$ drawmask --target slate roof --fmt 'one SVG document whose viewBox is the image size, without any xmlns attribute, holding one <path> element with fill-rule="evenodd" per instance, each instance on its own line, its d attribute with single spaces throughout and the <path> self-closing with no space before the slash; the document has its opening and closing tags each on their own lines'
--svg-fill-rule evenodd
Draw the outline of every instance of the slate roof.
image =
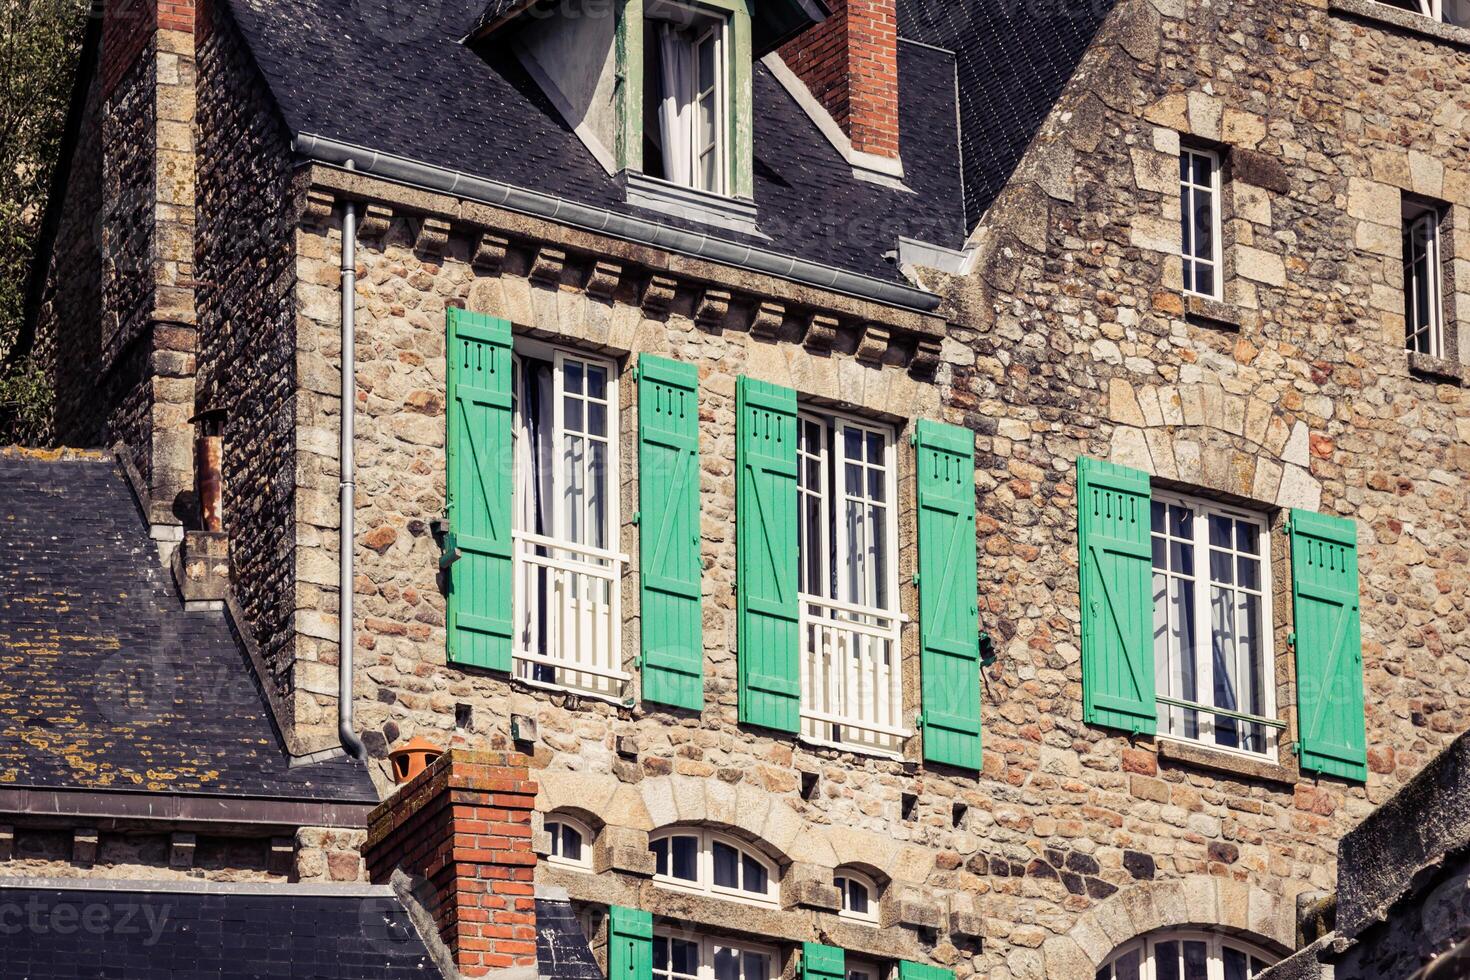
<svg viewBox="0 0 1470 980">
<path fill-rule="evenodd" d="M 0 936 L 0 960 L 7 980 L 179 980 L 205 977 L 222 980 L 444 980 L 401 899 L 387 886 L 324 886 L 180 882 L 68 881 L 0 878 L 0 908 L 8 910 Z M 537 898 L 537 960 L 541 980 L 603 980 L 569 901 Z"/>
<path fill-rule="evenodd" d="M 901 59 L 900 114 L 915 122 L 901 127 L 901 151 L 912 192 L 861 181 L 792 98 L 759 62 L 754 70 L 754 191 L 759 227 L 769 240 L 721 231 L 629 207 L 615 179 L 606 174 L 523 69 L 500 33 L 474 51 L 459 42 L 485 11 L 485 0 L 451 0 L 421 5 L 360 4 L 352 0 L 228 0 L 291 133 L 326 137 L 610 210 L 628 213 L 892 282 L 903 280 L 888 258 L 900 235 L 957 248 L 966 231 L 959 199 L 959 155 L 955 143 L 954 64 L 949 54 L 907 46 Z"/>
<path fill-rule="evenodd" d="M 210 977 L 219 980 L 425 980 L 442 978 L 399 898 L 388 888 L 311 889 L 292 885 L 173 887 L 122 881 L 92 888 L 51 887 L 18 879 L 19 886 L 0 883 L 0 906 L 13 910 L 0 934 L 0 956 L 6 978 L 30 980 L 155 980 Z"/>
<path fill-rule="evenodd" d="M 244 655 L 222 612 L 184 612 L 117 461 L 110 455 L 79 453 L 54 454 L 0 450 L 0 789 L 25 787 L 242 796 L 307 801 L 377 803 L 377 795 L 363 766 L 344 757 L 292 769 Z"/>
<path fill-rule="evenodd" d="M 898 0 L 899 36 L 956 52 L 959 88 L 966 227 L 972 227 L 1003 188 L 1113 6 L 1115 0 L 1046 0 L 1037 3 L 1018 0 Z M 910 125 L 913 114 L 904 114 L 901 124 Z"/>
</svg>

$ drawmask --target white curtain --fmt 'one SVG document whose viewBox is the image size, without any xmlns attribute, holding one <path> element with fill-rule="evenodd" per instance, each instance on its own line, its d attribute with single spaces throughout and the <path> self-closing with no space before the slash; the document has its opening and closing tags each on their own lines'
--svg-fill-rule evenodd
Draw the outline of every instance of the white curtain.
<svg viewBox="0 0 1470 980">
<path fill-rule="evenodd" d="M 672 24 L 660 23 L 660 58 L 663 84 L 659 112 L 663 137 L 662 146 L 663 162 L 666 180 L 688 187 L 693 184 L 693 168 L 690 151 L 694 141 L 694 105 L 684 95 L 694 89 L 694 49 Z"/>
</svg>

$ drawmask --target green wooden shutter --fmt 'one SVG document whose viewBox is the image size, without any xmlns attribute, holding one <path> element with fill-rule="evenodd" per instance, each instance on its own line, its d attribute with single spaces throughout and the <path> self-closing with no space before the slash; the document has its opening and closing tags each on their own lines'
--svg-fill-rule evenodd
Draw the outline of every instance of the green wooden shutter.
<svg viewBox="0 0 1470 980">
<path fill-rule="evenodd" d="M 743 722 L 795 733 L 799 726 L 798 623 L 797 576 L 798 569 L 796 403 L 794 391 L 741 376 L 737 385 L 737 591 L 739 698 L 739 718 Z"/>
<path fill-rule="evenodd" d="M 806 941 L 803 945 L 801 964 L 801 980 L 845 980 L 845 953 L 843 949 Z"/>
<path fill-rule="evenodd" d="M 898 965 L 898 980 L 954 980 L 955 976 L 954 971 L 926 964 L 909 961 L 900 961 Z"/>
<path fill-rule="evenodd" d="M 1290 535 L 1298 698 L 1299 758 L 1300 768 L 1361 781 L 1366 780 L 1366 741 L 1356 529 L 1353 521 L 1294 509 L 1290 519 Z"/>
<path fill-rule="evenodd" d="M 608 980 L 652 980 L 652 916 L 648 911 L 610 905 L 608 935 Z"/>
<path fill-rule="evenodd" d="M 1152 629 L 1150 481 L 1147 473 L 1084 457 L 1078 460 L 1078 518 L 1084 712 L 1087 723 L 1153 735 L 1157 725 L 1152 647 Z"/>
<path fill-rule="evenodd" d="M 639 449 L 640 573 L 644 699 L 696 710 L 703 707 L 703 666 L 697 389 L 698 373 L 696 366 L 645 354 L 639 360 Z"/>
<path fill-rule="evenodd" d="M 511 520 L 513 487 L 512 404 L 512 339 L 510 322 L 450 307 L 448 311 L 447 380 L 447 486 L 450 535 L 446 549 L 460 557 L 449 566 L 447 614 L 448 658 L 452 662 L 508 671 L 511 666 L 512 616 L 512 551 Z"/>
<path fill-rule="evenodd" d="M 977 554 L 975 516 L 974 436 L 969 430 L 921 419 L 916 428 L 918 528 L 923 747 L 926 760 L 978 770 L 981 766 L 979 634 L 977 603 Z"/>
</svg>

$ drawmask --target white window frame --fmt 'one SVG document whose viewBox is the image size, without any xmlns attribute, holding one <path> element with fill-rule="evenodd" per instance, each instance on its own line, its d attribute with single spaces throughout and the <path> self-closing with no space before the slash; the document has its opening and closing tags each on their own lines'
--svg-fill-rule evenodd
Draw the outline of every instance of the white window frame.
<svg viewBox="0 0 1470 980">
<path fill-rule="evenodd" d="M 778 900 L 779 882 L 779 869 L 775 862 L 748 843 L 726 833 L 707 828 L 695 827 L 672 827 L 650 834 L 650 852 L 656 843 L 675 837 L 693 837 L 697 840 L 696 870 L 697 879 L 693 881 L 667 874 L 655 873 L 653 880 L 658 884 L 675 890 L 709 895 L 732 900 L 767 906 L 775 906 Z M 714 884 L 714 846 L 716 842 L 734 848 L 741 859 L 741 874 L 743 879 L 743 859 L 748 856 L 763 868 L 766 878 L 766 891 L 761 893 Z M 670 844 L 669 867 L 673 866 L 673 850 Z"/>
<path fill-rule="evenodd" d="M 861 957 L 846 956 L 844 967 L 845 980 L 888 980 L 890 973 L 890 967 L 873 960 Z"/>
<path fill-rule="evenodd" d="M 617 364 L 608 358 L 517 336 L 514 346 L 513 424 L 514 492 L 512 512 L 513 572 L 514 677 L 529 686 L 561 690 L 620 703 L 631 675 L 622 669 L 622 575 L 629 557 L 618 549 L 621 539 L 620 495 L 621 488 L 619 375 Z M 565 366 L 574 361 L 584 365 L 584 394 L 580 397 L 584 404 L 582 440 L 604 444 L 607 457 L 607 478 L 604 495 L 605 548 L 579 542 L 570 535 L 562 498 L 567 480 L 563 467 L 567 438 Z M 521 527 L 522 496 L 529 491 L 533 459 L 529 442 L 522 437 L 521 401 L 525 357 L 553 364 L 550 471 L 547 505 L 551 533 L 541 536 Z M 537 652 L 542 643 L 528 614 L 532 568 L 543 568 L 565 586 L 574 581 L 581 590 L 593 583 L 605 583 L 607 602 L 593 604 L 593 624 L 600 624 L 605 640 L 570 642 L 559 632 L 544 641 L 551 655 Z M 595 401 L 606 406 L 606 434 L 597 437 L 586 432 L 586 404 Z M 606 379 L 605 400 L 586 398 L 586 366 L 603 369 Z M 545 615 L 550 630 L 568 629 L 570 624 L 559 622 L 550 627 L 556 606 Z M 587 488 L 590 455 L 584 449 L 582 487 Z M 547 668 L 555 671 L 551 682 L 536 675 Z M 581 537 L 586 538 L 589 524 L 583 513 Z M 564 646 L 570 655 L 554 656 L 555 650 Z"/>
<path fill-rule="evenodd" d="M 1265 514 L 1183 494 L 1154 490 L 1151 495 L 1153 502 L 1190 508 L 1194 513 L 1193 564 L 1195 639 L 1194 664 L 1197 692 L 1205 691 L 1213 698 L 1214 680 L 1210 553 L 1213 547 L 1209 541 L 1208 518 L 1212 514 L 1253 523 L 1258 527 L 1259 556 L 1251 556 L 1260 562 L 1260 588 L 1243 590 L 1260 596 L 1262 616 L 1261 630 L 1263 710 L 1259 717 L 1265 744 L 1262 752 L 1215 742 L 1216 714 L 1197 710 L 1197 738 L 1173 730 L 1176 716 L 1182 730 L 1185 709 L 1159 701 L 1157 708 L 1168 716 L 1160 718 L 1157 737 L 1257 759 L 1278 760 L 1281 724 L 1277 714 L 1274 645 L 1273 587 L 1271 557 L 1270 522 Z M 1168 660 L 1169 691 L 1166 696 L 1182 697 L 1182 664 Z M 1150 612 L 1153 616 L 1154 576 L 1179 577 L 1153 567 L 1151 560 Z M 1229 551 L 1232 564 L 1232 578 L 1239 578 L 1235 560 L 1238 553 L 1233 538 Z M 1237 690 L 1243 681 L 1237 652 Z M 1234 592 L 1242 589 L 1238 582 L 1229 586 Z M 1151 530 L 1150 545 L 1159 535 Z M 1172 614 L 1168 632 L 1172 632 Z"/>
<path fill-rule="evenodd" d="M 1406 349 L 1440 359 L 1445 356 L 1445 314 L 1443 296 L 1443 257 L 1440 231 L 1441 213 L 1436 206 L 1406 201 L 1404 205 L 1404 287 L 1406 330 Z M 1428 272 L 1422 282 L 1411 275 L 1416 255 L 1410 251 L 1415 241 L 1415 231 L 1425 230 L 1425 266 Z M 1418 323 L 1415 316 L 1416 300 L 1420 287 L 1427 291 L 1428 322 Z M 1427 350 L 1421 350 L 1417 341 L 1422 337 L 1427 340 Z"/>
<path fill-rule="evenodd" d="M 1208 194 L 1211 205 L 1210 221 L 1212 240 L 1212 254 L 1207 260 L 1190 254 L 1187 242 L 1181 239 L 1180 250 L 1184 271 L 1207 264 L 1213 271 L 1213 291 L 1204 292 L 1186 284 L 1184 292 L 1219 301 L 1223 296 L 1222 189 L 1222 162 L 1220 154 L 1213 150 L 1185 144 L 1180 150 L 1181 161 L 1189 160 L 1191 164 L 1188 168 L 1190 178 L 1180 177 L 1181 226 L 1187 223 L 1183 221 L 1184 213 L 1189 213 L 1188 234 L 1192 239 L 1194 228 L 1192 208 L 1197 207 L 1200 194 Z M 1192 159 L 1197 157 L 1208 160 L 1210 179 L 1208 185 L 1196 183 L 1193 179 Z M 1192 279 L 1197 282 L 1197 271 Z"/>
<path fill-rule="evenodd" d="M 839 868 L 834 875 L 834 883 L 842 896 L 839 916 L 867 923 L 876 924 L 879 918 L 879 903 L 880 893 L 876 882 L 868 875 L 858 870 L 847 868 Z M 864 912 L 855 911 L 851 908 L 849 890 L 852 884 L 865 888 L 868 898 L 868 910 Z M 875 972 L 871 980 L 880 980 L 879 975 Z"/>
<path fill-rule="evenodd" d="M 551 835 L 552 845 L 546 859 L 548 863 L 584 871 L 590 871 L 592 866 L 591 855 L 594 837 L 587 825 L 579 819 L 563 813 L 555 813 L 545 816 L 543 825 L 545 830 Z M 563 834 L 553 830 L 554 826 L 575 832 L 580 838 L 581 858 L 569 858 L 560 852 L 564 845 Z"/>
<path fill-rule="evenodd" d="M 1224 980 L 1224 949 L 1228 947 L 1247 956 L 1247 971 L 1252 958 L 1260 961 L 1268 967 L 1276 963 L 1278 958 L 1252 943 L 1213 932 L 1197 930 L 1171 930 L 1136 938 L 1117 948 L 1096 974 L 1095 980 L 1118 980 L 1113 970 L 1119 961 L 1131 953 L 1139 953 L 1139 969 L 1138 980 L 1157 980 L 1158 976 L 1155 948 L 1160 943 L 1202 942 L 1207 946 L 1206 980 Z"/>
<path fill-rule="evenodd" d="M 699 952 L 698 970 L 695 974 L 676 973 L 672 970 L 660 971 L 655 966 L 653 974 L 654 980 L 715 980 L 714 965 L 716 950 L 723 949 L 764 956 L 767 964 L 767 975 L 763 977 L 744 976 L 744 958 L 741 959 L 742 975 L 741 980 L 775 980 L 781 975 L 781 965 L 778 952 L 774 947 L 695 932 L 661 928 L 653 929 L 653 943 L 678 940 L 695 944 Z M 669 961 L 672 965 L 672 948 Z"/>
<path fill-rule="evenodd" d="M 1401 3 L 1393 3 L 1386 0 L 1378 0 L 1385 5 L 1419 14 L 1432 20 L 1462 26 L 1468 26 L 1462 22 L 1451 20 L 1445 16 L 1443 0 L 1407 0 Z"/>
<path fill-rule="evenodd" d="M 678 94 L 680 103 L 696 116 L 691 130 L 693 138 L 685 150 L 690 168 L 691 183 L 683 186 L 665 174 L 666 182 L 701 192 L 728 197 L 730 181 L 730 143 L 731 93 L 729 63 L 731 43 L 731 16 L 728 11 L 675 0 L 656 0 L 645 12 L 646 44 L 658 45 L 663 42 L 659 34 L 665 24 L 670 24 L 693 36 L 688 40 L 695 68 L 692 77 L 692 87 Z M 704 91 L 700 87 L 698 66 L 700 47 L 706 43 L 713 44 L 713 92 L 715 107 L 712 145 L 698 146 L 698 106 Z M 700 163 L 707 149 L 715 154 L 716 163 L 713 186 L 703 186 Z M 662 139 L 670 139 L 668 132 L 661 132 Z M 650 25 L 657 25 L 658 30 L 648 30 Z"/>
<path fill-rule="evenodd" d="M 912 735 L 903 713 L 901 625 L 908 620 L 899 607 L 899 578 L 897 436 L 894 427 L 845 413 L 803 406 L 798 413 L 798 512 L 800 525 L 805 528 L 807 504 L 816 499 L 819 511 L 817 576 L 821 583 L 803 581 L 799 586 L 801 653 L 802 724 L 800 737 L 806 742 L 869 755 L 901 758 L 903 741 Z M 854 501 L 880 503 L 886 512 L 883 545 L 887 563 L 882 584 L 887 600 L 883 605 L 855 601 L 840 571 L 855 564 L 843 521 L 847 503 Z M 872 434 L 883 439 L 883 501 L 869 501 L 865 487 L 850 488 L 845 457 L 839 457 L 848 431 L 857 432 L 864 447 Z M 840 678 L 826 668 L 816 643 L 833 643 L 875 650 L 884 643 L 889 654 L 881 668 L 872 656 L 872 668 L 848 668 Z M 877 573 L 868 565 L 862 587 L 869 598 L 878 595 Z M 815 490 L 802 484 L 810 462 L 818 462 L 820 486 Z M 805 534 L 798 541 L 799 577 L 808 577 Z M 807 428 L 814 425 L 820 434 L 816 453 L 804 445 Z M 865 460 L 858 467 L 864 477 L 872 467 Z M 834 736 L 834 729 L 852 737 Z"/>
</svg>

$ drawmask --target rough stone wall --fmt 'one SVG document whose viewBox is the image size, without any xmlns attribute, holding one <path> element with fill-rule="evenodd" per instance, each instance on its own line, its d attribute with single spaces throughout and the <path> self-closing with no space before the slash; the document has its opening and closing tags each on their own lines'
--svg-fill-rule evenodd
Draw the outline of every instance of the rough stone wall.
<svg viewBox="0 0 1470 980">
<path fill-rule="evenodd" d="M 201 33 L 199 52 L 199 145 L 197 263 L 199 270 L 199 408 L 226 408 L 224 467 L 224 526 L 230 537 L 236 595 L 279 690 L 289 686 L 291 677 L 282 665 L 289 660 L 295 577 L 290 562 L 281 559 L 292 552 L 295 530 L 293 499 L 296 402 L 293 209 L 288 136 L 225 4 L 211 4 L 209 30 Z"/>
<path fill-rule="evenodd" d="M 1336 977 L 1410 977 L 1470 938 L 1470 858 L 1462 855 L 1439 870 L 1439 874 L 1409 902 L 1397 908 L 1387 921 L 1361 936 L 1347 954 L 1333 961 Z M 1447 963 L 1442 968 L 1445 976 L 1463 975 L 1467 952 L 1459 950 L 1456 963 Z"/>
<path fill-rule="evenodd" d="M 651 888 L 636 858 L 650 828 L 680 819 L 736 826 L 766 842 L 786 864 L 782 888 L 808 895 L 786 912 L 749 913 L 752 931 L 795 941 L 830 926 L 820 892 L 797 887 L 854 860 L 881 873 L 898 928 L 887 935 L 842 934 L 848 949 L 910 953 L 991 978 L 1087 977 L 1117 944 L 1149 929 L 1189 923 L 1230 926 L 1281 952 L 1293 942 L 1295 897 L 1333 886 L 1336 840 L 1466 726 L 1469 574 L 1465 558 L 1470 409 L 1449 365 L 1410 365 L 1403 348 L 1393 194 L 1403 191 L 1453 202 L 1457 233 L 1469 202 L 1462 120 L 1468 70 L 1455 50 L 1408 31 L 1389 32 L 1313 3 L 1198 5 L 1176 0 L 1128 0 L 1119 6 L 1015 178 L 977 231 L 975 276 L 944 283 L 951 324 L 937 386 L 917 382 L 896 363 L 864 365 L 845 336 L 829 357 L 813 354 L 789 328 L 754 336 L 744 310 L 709 315 L 705 296 L 676 293 L 665 316 L 626 283 L 609 299 L 588 297 L 579 277 L 529 250 L 485 263 L 485 246 L 416 216 L 382 222 L 359 251 L 358 718 L 375 756 L 407 736 L 504 748 L 512 714 L 536 718 L 541 809 L 572 808 L 595 825 L 603 874 L 542 871 L 584 902 L 633 898 L 660 914 L 719 924 L 729 910 Z M 707 706 L 700 716 L 550 694 L 444 664 L 443 600 L 428 522 L 443 512 L 444 306 L 451 301 L 510 318 L 519 330 L 614 352 L 663 351 L 701 366 Z M 945 418 L 978 432 L 982 621 L 1001 651 L 984 699 L 985 763 L 981 778 L 815 748 L 735 724 L 733 637 L 733 378 L 743 372 L 881 415 Z M 1295 505 L 1355 517 L 1359 527 L 1370 774 L 1366 787 L 1300 774 L 1286 751 L 1278 764 L 1246 764 L 1082 724 L 1074 471 L 1079 453 L 1146 468 L 1165 483 L 1272 510 L 1278 703 L 1295 739 L 1283 511 Z M 335 659 L 335 473 L 331 472 L 339 231 L 298 237 L 299 413 L 300 454 L 296 554 L 300 634 L 324 672 Z M 1177 255 L 1177 153 L 1182 138 L 1229 148 L 1226 302 L 1185 302 Z M 635 405 L 623 374 L 623 517 L 633 514 Z M 625 587 L 625 661 L 636 648 L 637 529 L 624 526 L 620 544 L 634 559 Z"/>
</svg>

